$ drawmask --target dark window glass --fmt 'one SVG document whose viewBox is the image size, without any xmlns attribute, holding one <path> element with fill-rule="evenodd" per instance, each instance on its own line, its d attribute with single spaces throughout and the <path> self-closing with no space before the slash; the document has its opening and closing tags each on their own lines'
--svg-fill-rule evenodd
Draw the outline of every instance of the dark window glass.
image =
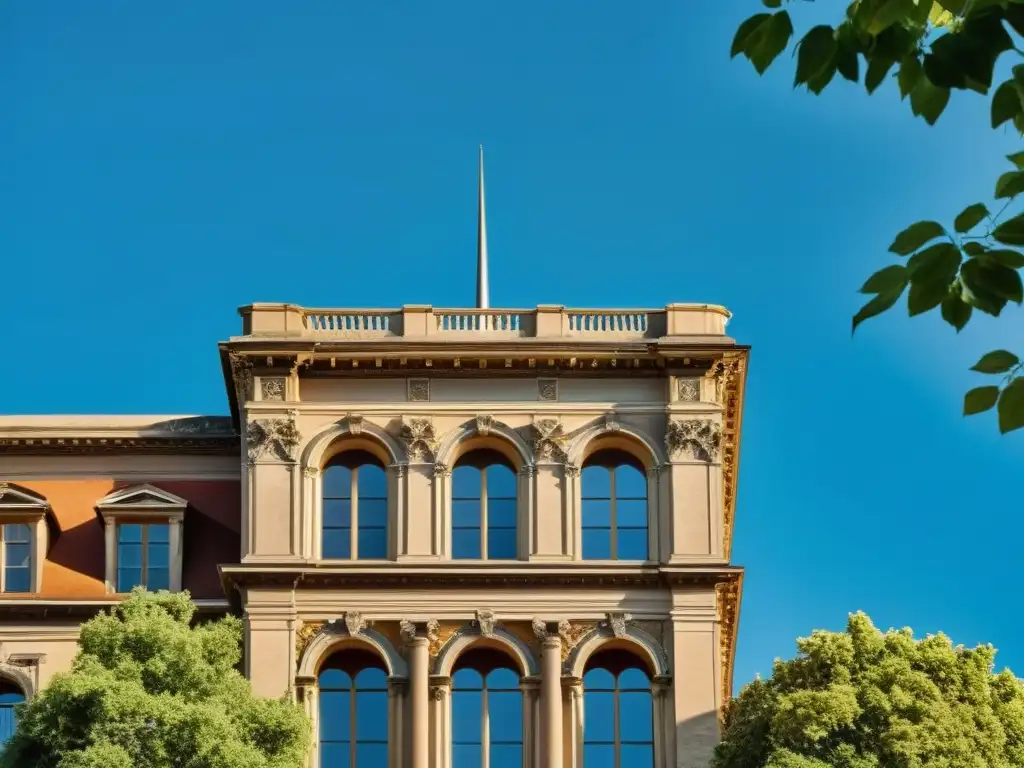
<svg viewBox="0 0 1024 768">
<path fill-rule="evenodd" d="M 31 590 L 32 538 L 30 525 L 11 523 L 4 524 L 2 533 L 4 550 L 3 554 L 4 572 L 4 591 L 15 593 L 26 593 Z"/>
<path fill-rule="evenodd" d="M 518 674 L 509 669 L 499 667 L 483 675 L 474 668 L 458 669 L 453 676 L 452 711 L 452 744 L 453 768 L 521 768 L 523 756 L 522 701 Z"/>
<path fill-rule="evenodd" d="M 169 575 L 170 568 L 169 523 L 130 524 L 117 525 L 117 592 L 127 593 L 137 586 L 142 586 L 151 591 L 170 589 Z"/>
<path fill-rule="evenodd" d="M 616 675 L 604 668 L 594 667 L 584 674 L 584 764 L 590 768 L 654 768 L 653 736 L 654 728 L 650 680 L 641 670 L 631 667 Z"/>
<path fill-rule="evenodd" d="M 386 471 L 374 456 L 364 451 L 354 451 L 339 455 L 323 471 L 322 494 L 322 557 L 329 559 L 385 559 L 388 555 L 388 508 Z M 355 526 L 355 541 L 353 541 L 353 526 Z"/>
<path fill-rule="evenodd" d="M 326 668 L 319 676 L 319 716 L 321 766 L 344 766 L 351 768 L 377 768 L 388 764 L 388 690 L 386 673 L 380 669 L 371 667 L 358 670 L 353 676 L 339 668 Z"/>
<path fill-rule="evenodd" d="M 632 458 L 617 451 L 603 451 L 596 454 L 588 460 L 582 471 L 582 554 L 584 559 L 646 560 L 649 556 L 648 529 L 647 482 L 645 475 Z"/>
<path fill-rule="evenodd" d="M 26 700 L 24 695 L 10 684 L 0 683 L 0 753 L 4 746 L 14 733 L 16 728 L 17 720 L 15 705 Z"/>
<path fill-rule="evenodd" d="M 516 559 L 518 550 L 517 519 L 517 475 L 500 454 L 489 450 L 479 450 L 471 453 L 460 459 L 452 472 L 452 555 L 454 559 Z"/>
</svg>

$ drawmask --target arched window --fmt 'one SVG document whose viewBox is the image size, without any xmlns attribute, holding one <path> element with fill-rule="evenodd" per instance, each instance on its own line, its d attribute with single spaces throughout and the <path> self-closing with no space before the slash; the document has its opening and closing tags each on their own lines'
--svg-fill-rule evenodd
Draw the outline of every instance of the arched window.
<svg viewBox="0 0 1024 768">
<path fill-rule="evenodd" d="M 382 663 L 375 655 L 366 651 L 342 651 L 329 658 L 319 675 L 319 705 L 320 765 L 326 768 L 337 766 L 348 768 L 377 768 L 388 765 L 388 684 L 387 675 Z"/>
<path fill-rule="evenodd" d="M 452 678 L 452 768 L 521 768 L 523 763 L 522 696 L 519 684 L 519 675 L 502 654 L 487 649 L 467 652 L 459 661 Z"/>
<path fill-rule="evenodd" d="M 654 736 L 653 707 L 650 678 L 629 660 L 624 663 L 620 655 L 612 653 L 599 655 L 583 677 L 584 697 L 584 729 L 583 764 L 588 768 L 654 768 Z"/>
<path fill-rule="evenodd" d="M 485 449 L 470 452 L 457 461 L 452 474 L 452 553 L 454 559 L 517 559 L 517 510 L 516 471 L 508 460 L 496 451 Z"/>
<path fill-rule="evenodd" d="M 322 485 L 323 502 L 322 557 L 326 559 L 385 559 L 388 555 L 388 520 L 387 479 L 383 464 L 373 455 L 365 451 L 348 451 L 335 456 L 324 469 Z"/>
<path fill-rule="evenodd" d="M 648 525 L 647 482 L 643 467 L 633 456 L 621 451 L 608 450 L 597 452 L 587 459 L 582 470 L 582 559 L 648 560 Z"/>
<path fill-rule="evenodd" d="M 15 710 L 15 705 L 25 701 L 25 696 L 19 688 L 11 683 L 0 679 L 0 753 L 15 731 L 17 722 Z"/>
</svg>

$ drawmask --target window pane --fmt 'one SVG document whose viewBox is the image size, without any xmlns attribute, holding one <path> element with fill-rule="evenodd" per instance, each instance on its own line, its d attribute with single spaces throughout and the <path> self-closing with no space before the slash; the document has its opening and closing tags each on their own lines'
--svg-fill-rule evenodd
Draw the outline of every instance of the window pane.
<svg viewBox="0 0 1024 768">
<path fill-rule="evenodd" d="M 387 763 L 388 746 L 386 740 L 382 743 L 366 743 L 358 742 L 356 749 L 356 764 L 355 768 L 386 768 Z M 325 767 L 335 768 L 330 764 L 325 764 Z"/>
<path fill-rule="evenodd" d="M 645 475 L 633 466 L 627 465 L 620 465 L 615 469 L 616 491 L 616 497 L 620 499 L 630 498 L 637 499 L 647 499 L 647 479 Z"/>
<path fill-rule="evenodd" d="M 387 691 L 365 691 L 359 690 L 356 695 L 356 742 L 369 741 L 387 741 Z"/>
<path fill-rule="evenodd" d="M 134 568 L 142 567 L 142 545 L 134 543 L 123 543 L 118 546 L 118 563 L 119 567 Z"/>
<path fill-rule="evenodd" d="M 147 570 L 146 585 L 148 590 L 153 591 L 169 589 L 169 570 L 166 568 L 151 568 Z"/>
<path fill-rule="evenodd" d="M 653 747 L 649 745 L 632 745 L 624 744 L 621 749 L 622 766 L 629 766 L 629 768 L 654 768 L 654 764 Z"/>
<path fill-rule="evenodd" d="M 488 504 L 488 527 L 512 527 L 516 526 L 517 520 L 517 502 L 512 499 L 489 499 Z"/>
<path fill-rule="evenodd" d="M 616 768 L 614 757 L 614 746 L 610 744 L 605 745 L 585 744 L 584 746 L 583 763 L 586 768 Z M 624 763 L 624 768 L 635 768 L 632 764 L 628 764 Z"/>
<path fill-rule="evenodd" d="M 620 693 L 620 739 L 623 743 L 627 741 L 647 743 L 653 741 L 653 726 L 652 721 L 653 713 L 650 693 Z"/>
<path fill-rule="evenodd" d="M 372 667 L 362 669 L 355 675 L 355 686 L 361 691 L 373 690 L 386 692 L 388 686 L 387 679 L 387 675 L 383 670 Z"/>
<path fill-rule="evenodd" d="M 387 523 L 388 508 L 387 507 L 387 501 L 382 499 L 364 499 L 360 498 L 358 512 L 359 518 L 358 523 L 360 527 L 366 526 L 371 527 L 385 527 Z"/>
<path fill-rule="evenodd" d="M 482 764 L 482 751 L 479 744 L 459 744 L 457 743 L 453 745 L 452 756 L 452 768 L 481 768 Z"/>
<path fill-rule="evenodd" d="M 614 737 L 614 692 L 606 691 L 593 692 L 585 689 L 584 698 L 584 742 L 612 742 Z"/>
<path fill-rule="evenodd" d="M 320 750 L 321 756 L 320 765 L 326 768 L 352 768 L 350 765 L 350 746 L 348 742 L 329 742 L 321 741 Z"/>
<path fill-rule="evenodd" d="M 367 499 L 371 498 L 386 499 L 387 494 L 386 472 L 381 468 L 371 464 L 358 467 L 357 474 L 358 495 L 360 499 Z"/>
<path fill-rule="evenodd" d="M 349 691 L 321 691 L 319 695 L 320 703 L 320 736 L 321 740 L 347 741 L 350 737 L 350 707 L 351 695 Z"/>
<path fill-rule="evenodd" d="M 142 526 L 138 524 L 123 524 L 118 526 L 118 542 L 142 542 Z"/>
<path fill-rule="evenodd" d="M 479 499 L 481 494 L 481 474 L 479 469 L 469 466 L 455 466 L 452 475 L 452 493 L 453 499 Z"/>
<path fill-rule="evenodd" d="M 7 567 L 13 567 L 28 568 L 30 561 L 30 555 L 31 549 L 28 544 L 18 543 L 7 543 L 5 546 L 5 555 L 6 559 L 5 563 Z"/>
<path fill-rule="evenodd" d="M 616 511 L 617 525 L 621 527 L 647 527 L 647 504 L 646 500 L 618 500 L 616 504 Z"/>
<path fill-rule="evenodd" d="M 323 531 L 322 550 L 322 556 L 325 558 L 349 558 L 351 555 L 351 533 L 349 528 L 336 528 L 326 529 Z"/>
<path fill-rule="evenodd" d="M 347 673 L 341 670 L 333 668 L 329 668 L 322 671 L 319 677 L 318 686 L 321 691 L 326 690 L 341 690 L 348 691 L 351 687 L 351 679 Z"/>
<path fill-rule="evenodd" d="M 622 560 L 646 560 L 648 548 L 647 531 L 644 527 L 643 529 L 619 529 L 617 544 L 618 544 L 617 559 Z"/>
<path fill-rule="evenodd" d="M 324 498 L 343 498 L 348 499 L 351 495 L 351 470 L 346 467 L 338 466 L 331 466 L 326 469 L 323 474 L 322 489 L 322 494 Z"/>
<path fill-rule="evenodd" d="M 169 567 L 169 544 L 158 542 L 155 543 L 151 542 L 147 547 L 147 566 L 154 567 L 165 568 Z"/>
<path fill-rule="evenodd" d="M 584 527 L 606 527 L 611 525 L 611 505 L 609 500 L 590 500 L 584 499 L 582 503 L 582 516 L 581 520 Z"/>
<path fill-rule="evenodd" d="M 627 690 L 634 690 L 649 691 L 650 687 L 650 681 L 646 674 L 641 670 L 634 667 L 622 671 L 619 675 L 618 686 L 620 691 Z"/>
<path fill-rule="evenodd" d="M 4 540 L 9 543 L 29 543 L 31 540 L 31 534 L 30 527 L 25 524 L 16 524 L 5 524 L 3 533 Z"/>
<path fill-rule="evenodd" d="M 25 593 L 30 591 L 31 572 L 29 568 L 19 568 L 7 567 L 4 574 L 5 584 L 5 591 L 15 593 Z"/>
<path fill-rule="evenodd" d="M 608 671 L 602 668 L 595 668 L 586 672 L 583 679 L 584 687 L 586 691 L 596 690 L 613 691 L 615 684 L 615 677 Z"/>
<path fill-rule="evenodd" d="M 118 568 L 118 574 L 117 593 L 127 593 L 131 591 L 133 587 L 138 586 L 142 584 L 142 573 L 141 568 Z"/>
<path fill-rule="evenodd" d="M 387 557 L 387 536 L 386 529 L 382 528 L 372 528 L 368 529 L 361 526 L 358 532 L 358 557 L 361 559 L 383 559 Z"/>
<path fill-rule="evenodd" d="M 458 559 L 479 559 L 481 556 L 481 537 L 480 530 L 475 528 L 453 530 L 453 558 Z"/>
<path fill-rule="evenodd" d="M 522 739 L 522 698 L 520 692 L 499 692 L 489 691 L 488 696 L 490 733 L 492 742 L 520 743 Z"/>
<path fill-rule="evenodd" d="M 330 527 L 346 527 L 351 525 L 351 502 L 348 500 L 332 499 L 323 499 L 323 525 Z"/>
<path fill-rule="evenodd" d="M 452 518 L 454 527 L 461 527 L 480 526 L 481 522 L 480 503 L 476 500 L 453 500 L 453 513 Z"/>
<path fill-rule="evenodd" d="M 516 474 L 510 469 L 502 465 L 492 465 L 487 468 L 487 489 L 488 497 L 492 499 L 502 498 L 509 499 L 515 499 L 517 495 L 516 482 Z"/>
<path fill-rule="evenodd" d="M 483 682 L 481 676 L 476 670 L 469 668 L 464 668 L 455 672 L 453 676 L 453 687 L 457 690 L 481 690 Z"/>
<path fill-rule="evenodd" d="M 502 690 L 516 692 L 520 692 L 520 681 L 519 674 L 510 669 L 504 668 L 497 668 L 487 674 L 487 686 L 490 691 L 500 691 Z"/>
<path fill-rule="evenodd" d="M 147 538 L 149 542 L 169 542 L 169 525 L 165 524 L 150 524 L 146 526 L 147 530 Z"/>
<path fill-rule="evenodd" d="M 582 557 L 589 560 L 600 559 L 610 559 L 611 555 L 611 534 L 609 529 L 598 529 L 584 529 L 582 532 Z"/>
<path fill-rule="evenodd" d="M 522 744 L 503 744 L 495 743 L 492 735 L 492 741 L 490 749 L 490 768 L 522 768 Z"/>
<path fill-rule="evenodd" d="M 515 528 L 495 528 L 489 527 L 487 532 L 488 540 L 487 559 L 517 559 L 517 534 Z"/>
<path fill-rule="evenodd" d="M 454 744 L 477 744 L 481 742 L 482 736 L 482 693 L 477 691 L 454 690 L 452 700 L 452 736 Z"/>
<path fill-rule="evenodd" d="M 611 476 L 610 472 L 607 468 L 599 466 L 585 466 L 582 471 L 581 476 L 581 485 L 583 498 L 610 498 L 611 494 L 611 488 L 610 484 Z"/>
</svg>

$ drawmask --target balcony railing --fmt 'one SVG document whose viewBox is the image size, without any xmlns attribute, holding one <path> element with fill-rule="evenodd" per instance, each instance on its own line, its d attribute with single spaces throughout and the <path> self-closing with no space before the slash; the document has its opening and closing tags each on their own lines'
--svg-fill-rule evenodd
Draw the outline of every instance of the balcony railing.
<svg viewBox="0 0 1024 768">
<path fill-rule="evenodd" d="M 592 340 L 621 340 L 655 338 L 667 336 L 723 336 L 730 313 L 721 306 L 697 304 L 671 304 L 662 309 L 577 309 L 554 305 L 541 305 L 532 309 L 441 309 L 426 305 L 407 305 L 398 309 L 328 309 L 306 308 L 290 304 L 254 304 L 240 308 L 244 335 L 321 338 L 325 339 L 371 340 L 397 337 L 412 338 L 424 337 L 458 339 L 573 338 Z"/>
</svg>

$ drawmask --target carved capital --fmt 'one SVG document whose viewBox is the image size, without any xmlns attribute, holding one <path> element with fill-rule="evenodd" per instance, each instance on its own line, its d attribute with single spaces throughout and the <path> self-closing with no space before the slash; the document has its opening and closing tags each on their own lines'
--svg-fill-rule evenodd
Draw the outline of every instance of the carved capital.
<svg viewBox="0 0 1024 768">
<path fill-rule="evenodd" d="M 262 419 L 249 422 L 247 433 L 248 457 L 251 462 L 255 462 L 268 453 L 282 461 L 295 461 L 294 452 L 300 441 L 300 436 L 293 419 Z"/>
<path fill-rule="evenodd" d="M 717 422 L 709 419 L 694 419 L 682 421 L 670 421 L 666 432 L 665 443 L 671 457 L 675 457 L 685 450 L 689 450 L 694 459 L 710 462 L 715 462 L 718 458 L 722 435 L 721 425 Z"/>
<path fill-rule="evenodd" d="M 564 473 L 566 477 L 579 477 L 581 472 L 580 466 L 575 464 L 569 463 L 564 464 Z"/>
<path fill-rule="evenodd" d="M 308 466 L 303 469 L 303 475 L 308 478 L 314 478 L 318 476 L 320 471 L 318 467 L 312 466 Z"/>
<path fill-rule="evenodd" d="M 411 462 L 428 463 L 434 461 L 438 445 L 432 421 L 426 418 L 413 418 L 402 425 L 400 435 L 407 445 L 407 453 Z"/>
<path fill-rule="evenodd" d="M 524 477 L 531 478 L 536 475 L 536 466 L 531 464 L 524 464 L 518 471 L 519 475 Z"/>
<path fill-rule="evenodd" d="M 388 466 L 388 470 L 400 479 L 405 477 L 407 472 L 407 465 L 401 464 L 392 464 Z"/>
<path fill-rule="evenodd" d="M 450 477 L 452 473 L 450 468 L 445 464 L 440 462 L 435 464 L 433 469 L 435 477 Z"/>
</svg>

